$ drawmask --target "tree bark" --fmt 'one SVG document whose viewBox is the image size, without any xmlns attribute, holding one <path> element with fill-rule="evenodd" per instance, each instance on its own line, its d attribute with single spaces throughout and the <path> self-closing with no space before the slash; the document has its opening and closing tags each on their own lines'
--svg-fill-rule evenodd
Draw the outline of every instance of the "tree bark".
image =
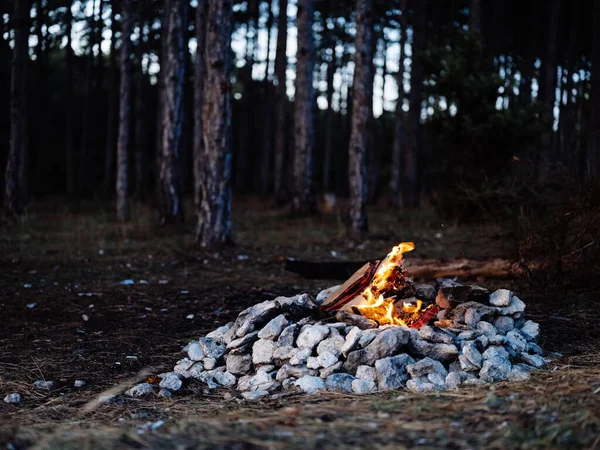
<svg viewBox="0 0 600 450">
<path fill-rule="evenodd" d="M 119 132 L 117 154 L 117 178 L 116 183 L 117 203 L 117 218 L 121 221 L 129 221 L 131 217 L 128 193 L 129 177 L 129 153 L 131 110 L 131 86 L 132 66 L 131 57 L 132 49 L 131 36 L 133 25 L 133 0 L 123 0 L 123 16 L 122 39 L 120 58 L 120 70 L 121 74 L 120 89 L 120 109 Z"/>
<path fill-rule="evenodd" d="M 145 2 L 139 1 L 137 11 L 137 20 L 139 25 L 140 33 L 136 51 L 135 84 L 135 151 L 136 195 L 138 199 L 144 199 L 147 193 L 147 186 L 148 178 L 147 174 L 148 164 L 147 158 L 148 154 L 147 150 L 148 142 L 146 127 L 147 117 L 145 105 L 146 105 L 146 78 L 143 67 L 143 58 L 147 39 L 145 31 L 146 21 L 144 17 L 145 9 L 144 10 Z"/>
<path fill-rule="evenodd" d="M 367 158 L 368 123 L 371 114 L 372 96 L 368 94 L 373 90 L 368 86 L 372 81 L 371 73 L 372 67 L 371 41 L 372 37 L 372 7 L 371 0 L 357 0 L 357 7 L 356 28 L 354 81 L 352 123 L 349 151 L 349 176 L 350 198 L 349 214 L 350 218 L 350 233 L 356 235 L 362 235 L 368 231 L 368 227 L 366 207 L 367 197 Z"/>
<path fill-rule="evenodd" d="M 204 163 L 202 181 L 201 201 L 197 224 L 196 243 L 204 247 L 209 247 L 230 242 L 232 229 L 231 204 L 231 103 L 230 99 L 231 91 L 230 73 L 231 69 L 232 0 L 211 0 L 208 7 L 206 27 L 206 40 L 205 59 L 205 80 L 203 110 Z"/>
<path fill-rule="evenodd" d="M 327 109 L 325 113 L 325 140 L 324 151 L 323 174 L 323 192 L 327 193 L 332 191 L 331 180 L 333 144 L 333 116 L 334 112 L 332 106 L 332 102 L 334 90 L 333 82 L 337 64 L 336 51 L 336 42 L 334 38 L 332 29 L 327 28 L 325 34 L 328 47 L 331 51 L 331 55 L 327 65 L 326 79 L 327 87 Z"/>
<path fill-rule="evenodd" d="M 402 14 L 400 18 L 399 43 L 400 44 L 399 65 L 396 80 L 398 95 L 395 108 L 394 139 L 392 149 L 392 161 L 390 187 L 392 197 L 390 202 L 394 208 L 399 208 L 401 204 L 402 182 L 402 166 L 403 150 L 406 146 L 405 114 L 403 110 L 404 90 L 404 71 L 405 53 L 404 49 L 405 45 L 406 29 L 407 1 L 405 0 L 401 4 Z"/>
<path fill-rule="evenodd" d="M 417 173 L 417 159 L 419 143 L 422 89 L 423 81 L 423 69 L 419 54 L 424 50 L 425 42 L 425 27 L 426 21 L 427 1 L 424 0 L 415 5 L 416 8 L 413 29 L 413 37 L 411 63 L 411 89 L 409 97 L 409 107 L 406 148 L 404 154 L 404 178 L 403 201 L 405 207 L 414 207 L 418 206 L 419 200 Z"/>
<path fill-rule="evenodd" d="M 114 176 L 116 145 L 117 119 L 118 111 L 118 101 L 117 97 L 119 88 L 118 84 L 117 67 L 116 37 L 117 29 L 117 22 L 115 16 L 116 8 L 114 4 L 111 7 L 111 42 L 109 60 L 109 95 L 105 154 L 104 177 L 104 194 L 109 197 L 114 186 Z"/>
<path fill-rule="evenodd" d="M 183 220 L 183 207 L 181 199 L 181 176 L 180 159 L 183 121 L 183 97 L 185 58 L 187 46 L 184 38 L 187 26 L 187 2 L 183 0 L 168 0 L 168 4 L 165 10 L 166 40 L 163 62 L 165 70 L 164 89 L 162 100 L 162 138 L 161 161 L 159 180 L 160 206 L 160 221 L 164 224 Z"/>
<path fill-rule="evenodd" d="M 286 90 L 286 80 L 287 58 L 286 54 L 287 40 L 287 25 L 288 19 L 287 12 L 288 0 L 279 0 L 279 6 L 278 29 L 274 79 L 276 104 L 275 109 L 275 145 L 274 178 L 274 200 L 277 205 L 282 205 L 288 200 L 288 193 L 286 163 L 286 122 L 285 118 L 287 97 Z"/>
<path fill-rule="evenodd" d="M 66 66 L 67 74 L 66 97 L 65 137 L 65 150 L 66 186 L 68 198 L 72 198 L 75 189 L 74 156 L 74 141 L 73 136 L 74 132 L 73 95 L 73 65 L 74 55 L 72 45 L 72 28 L 73 18 L 72 11 L 73 3 L 67 3 L 66 26 L 66 34 L 67 38 L 66 51 Z"/>
<path fill-rule="evenodd" d="M 313 80 L 314 58 L 314 40 L 312 32 L 313 16 L 313 0 L 298 0 L 297 13 L 298 42 L 295 95 L 295 148 L 293 170 L 294 168 L 294 193 L 292 205 L 292 211 L 298 215 L 307 215 L 316 213 L 316 205 L 312 183 L 312 171 L 314 143 L 314 122 L 313 103 L 314 97 Z"/>
<path fill-rule="evenodd" d="M 591 95 L 592 123 L 591 136 L 592 140 L 588 156 L 588 174 L 589 178 L 597 176 L 599 170 L 598 163 L 600 152 L 600 3 L 594 2 L 594 17 L 593 21 L 594 25 L 593 38 L 592 63 L 592 74 Z"/>
<path fill-rule="evenodd" d="M 27 72 L 30 6 L 29 0 L 15 0 L 14 13 L 14 45 L 12 62 L 10 114 L 11 118 L 11 130 L 9 152 L 5 175 L 5 204 L 6 212 L 9 217 L 18 216 L 22 211 L 22 199 L 19 175 L 22 154 L 27 151 L 26 147 L 27 95 Z"/>
<path fill-rule="evenodd" d="M 194 201 L 196 212 L 199 218 L 201 212 L 201 205 L 202 197 L 204 168 L 206 161 L 204 161 L 203 116 L 205 65 L 206 31 L 206 16 L 207 0 L 198 0 L 196 15 L 196 31 L 197 47 L 195 61 L 194 94 L 195 95 L 194 116 L 193 168 L 194 170 Z"/>
</svg>

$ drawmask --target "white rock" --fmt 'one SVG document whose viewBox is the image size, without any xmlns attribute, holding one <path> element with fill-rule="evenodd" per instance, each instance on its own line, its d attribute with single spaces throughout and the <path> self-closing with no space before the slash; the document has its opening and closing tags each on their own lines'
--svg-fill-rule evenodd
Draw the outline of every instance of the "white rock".
<svg viewBox="0 0 600 450">
<path fill-rule="evenodd" d="M 262 364 L 269 364 L 273 362 L 273 355 L 276 348 L 276 345 L 272 340 L 260 339 L 254 343 L 252 351 L 252 360 L 255 365 Z"/>
<path fill-rule="evenodd" d="M 273 359 L 275 363 L 279 366 L 283 365 L 284 363 L 289 361 L 298 351 L 298 349 L 288 345 L 285 346 L 277 347 L 273 354 Z"/>
<path fill-rule="evenodd" d="M 342 346 L 341 350 L 341 354 L 347 357 L 348 353 L 354 350 L 358 346 L 359 340 L 362 334 L 362 330 L 354 325 L 347 334 L 345 340 L 344 344 Z"/>
<path fill-rule="evenodd" d="M 524 302 L 517 297 L 518 296 L 513 295 L 510 305 L 505 307 L 498 307 L 499 312 L 503 315 L 513 315 L 517 313 L 521 313 L 524 312 L 526 306 Z"/>
<path fill-rule="evenodd" d="M 86 386 L 86 382 L 83 380 L 78 380 L 80 379 L 74 381 L 74 387 L 78 388 L 82 388 L 82 387 Z"/>
<path fill-rule="evenodd" d="M 512 291 L 505 289 L 500 289 L 490 294 L 489 301 L 491 305 L 499 307 L 503 307 L 508 306 L 511 302 L 513 295 Z"/>
<path fill-rule="evenodd" d="M 522 334 L 516 330 L 511 330 L 506 334 L 506 338 L 507 342 L 515 351 L 519 352 L 523 352 L 527 351 L 528 345 L 526 338 Z"/>
<path fill-rule="evenodd" d="M 317 358 L 320 367 L 326 368 L 331 366 L 338 362 L 338 358 L 333 354 L 328 352 L 325 352 L 320 354 Z"/>
<path fill-rule="evenodd" d="M 531 377 L 530 370 L 531 372 L 531 367 L 521 364 L 515 364 L 512 368 L 508 375 L 508 379 L 511 381 L 523 381 L 527 380 Z"/>
<path fill-rule="evenodd" d="M 215 358 L 209 357 L 205 357 L 203 360 L 203 364 L 205 369 L 208 370 L 214 369 L 217 365 L 217 359 Z"/>
<path fill-rule="evenodd" d="M 436 390 L 436 386 L 432 383 L 430 383 L 426 377 L 422 377 L 418 378 L 407 380 L 406 387 L 409 391 L 419 393 L 428 392 Z"/>
<path fill-rule="evenodd" d="M 465 372 L 450 372 L 447 376 L 445 380 L 445 388 L 449 390 L 456 390 L 461 385 L 462 381 L 463 378 L 461 374 Z"/>
<path fill-rule="evenodd" d="M 409 364 L 414 363 L 414 359 L 406 354 L 402 354 L 396 356 L 384 358 L 376 361 L 375 366 L 377 377 L 377 383 L 380 390 L 395 389 L 401 387 L 409 377 L 406 367 Z"/>
<path fill-rule="evenodd" d="M 151 384 L 147 383 L 141 383 L 131 388 L 131 389 L 125 392 L 125 395 L 136 398 L 142 397 L 146 395 L 151 394 L 153 391 L 153 387 Z"/>
<path fill-rule="evenodd" d="M 195 363 L 195 362 L 186 357 L 178 361 L 173 370 L 175 372 L 186 377 L 189 377 L 188 372 L 188 371 Z M 203 366 L 202 369 L 203 371 Z"/>
<path fill-rule="evenodd" d="M 343 347 L 345 343 L 345 338 L 338 334 L 334 336 L 331 335 L 335 329 L 330 330 L 330 336 L 319 343 L 317 347 L 317 354 L 320 355 L 326 352 L 332 354 L 338 359 L 340 355 Z"/>
<path fill-rule="evenodd" d="M 357 394 L 364 394 L 371 393 L 376 391 L 376 386 L 375 382 L 371 380 L 361 379 L 354 379 L 352 382 L 352 391 Z"/>
<path fill-rule="evenodd" d="M 316 302 L 320 305 L 328 297 L 340 287 L 340 285 L 336 285 L 338 286 L 333 286 L 325 289 L 319 292 L 316 298 Z"/>
<path fill-rule="evenodd" d="M 205 357 L 210 357 L 218 359 L 225 353 L 226 349 L 226 345 L 218 342 L 214 339 L 206 337 L 198 339 L 198 342 L 204 353 Z"/>
<path fill-rule="evenodd" d="M 314 376 L 306 375 L 296 380 L 295 385 L 299 387 L 302 391 L 308 394 L 312 394 L 326 390 L 326 386 L 325 382 L 322 378 Z"/>
<path fill-rule="evenodd" d="M 476 327 L 481 318 L 481 314 L 474 308 L 470 308 L 466 310 L 465 314 L 464 321 L 469 327 L 474 328 Z"/>
<path fill-rule="evenodd" d="M 207 338 L 211 338 L 220 343 L 224 343 L 223 339 L 225 334 L 232 328 L 234 322 L 230 322 L 218 328 L 211 332 L 206 335 Z"/>
<path fill-rule="evenodd" d="M 424 340 L 434 343 L 454 344 L 454 336 L 449 332 L 447 332 L 437 327 L 425 325 L 418 330 L 418 335 Z"/>
<path fill-rule="evenodd" d="M 380 332 L 380 329 L 376 328 L 375 329 L 371 329 L 363 330 L 362 331 L 359 338 L 358 345 L 360 348 L 364 348 L 370 344 L 377 336 Z"/>
<path fill-rule="evenodd" d="M 320 377 L 325 379 L 332 374 L 339 371 L 342 367 L 343 363 L 342 361 L 338 361 L 338 362 L 328 367 L 324 368 L 323 368 L 319 371 L 319 375 Z"/>
<path fill-rule="evenodd" d="M 306 366 L 310 369 L 317 369 L 321 367 L 320 363 L 317 357 L 309 356 L 306 362 Z"/>
<path fill-rule="evenodd" d="M 539 334 L 540 328 L 538 323 L 528 320 L 524 324 L 520 331 L 524 335 L 528 341 L 535 341 Z"/>
<path fill-rule="evenodd" d="M 296 343 L 299 348 L 308 348 L 312 349 L 320 342 L 327 337 L 330 331 L 329 327 L 322 325 L 313 325 L 311 326 L 307 326 L 302 330 L 298 336 Z"/>
<path fill-rule="evenodd" d="M 228 343 L 226 349 L 230 350 L 243 347 L 258 339 L 258 330 L 253 332 L 249 333 L 242 337 L 241 338 L 233 339 Z M 231 330 L 227 332 L 228 334 Z"/>
<path fill-rule="evenodd" d="M 490 323 L 485 321 L 481 321 L 477 323 L 477 329 L 483 332 L 488 338 L 492 336 L 494 336 L 498 334 L 498 332 L 494 326 Z"/>
<path fill-rule="evenodd" d="M 439 389 L 444 389 L 445 387 L 445 378 L 442 374 L 438 373 L 429 373 L 431 374 L 427 375 L 427 379 Z"/>
<path fill-rule="evenodd" d="M 406 369 L 410 375 L 414 378 L 425 376 L 431 373 L 438 373 L 445 378 L 448 372 L 442 363 L 429 357 L 427 357 L 412 364 L 407 365 Z"/>
<path fill-rule="evenodd" d="M 172 392 L 167 389 L 160 389 L 158 393 L 158 396 L 162 398 L 169 399 L 173 398 L 172 397 Z"/>
<path fill-rule="evenodd" d="M 244 392 L 241 394 L 244 399 L 250 401 L 256 401 L 265 397 L 265 396 L 269 395 L 269 392 L 265 390 L 253 390 L 255 391 L 250 391 Z"/>
<path fill-rule="evenodd" d="M 289 360 L 289 364 L 294 365 L 301 365 L 306 364 L 308 359 L 312 353 L 312 349 L 310 348 L 302 348 L 297 351 L 294 354 Z"/>
<path fill-rule="evenodd" d="M 494 325 L 500 334 L 505 334 L 510 331 L 513 330 L 514 326 L 514 320 L 512 317 L 506 316 L 500 316 L 495 320 Z"/>
<path fill-rule="evenodd" d="M 281 313 L 280 315 L 271 320 L 259 331 L 258 336 L 260 339 L 264 339 L 275 340 L 279 337 L 284 328 L 288 325 L 288 321 L 286 317 Z"/>
<path fill-rule="evenodd" d="M 231 373 L 227 371 L 224 372 L 218 372 L 214 374 L 214 378 L 216 382 L 222 386 L 227 387 L 234 387 L 237 381 L 236 377 Z"/>
<path fill-rule="evenodd" d="M 539 368 L 545 365 L 546 363 L 544 359 L 544 358 L 539 355 L 530 355 L 526 353 L 521 353 L 520 356 L 522 361 L 534 367 Z"/>
<path fill-rule="evenodd" d="M 18 393 L 11 393 L 7 395 L 6 396 L 3 400 L 7 403 L 17 404 L 21 402 L 21 395 Z"/>
<path fill-rule="evenodd" d="M 34 386 L 38 389 L 45 389 L 49 390 L 55 388 L 56 386 L 56 382 L 51 380 L 37 380 L 34 382 Z"/>
<path fill-rule="evenodd" d="M 198 342 L 193 342 L 189 344 L 188 349 L 188 356 L 191 361 L 200 361 L 205 357 L 205 353 L 204 351 Z"/>
<path fill-rule="evenodd" d="M 159 384 L 161 388 L 167 389 L 170 391 L 176 391 L 180 389 L 182 385 L 182 381 L 178 373 L 172 372 L 169 373 L 165 374 Z"/>
<path fill-rule="evenodd" d="M 375 368 L 370 366 L 364 365 L 362 365 L 357 368 L 356 374 L 356 378 L 358 378 L 364 380 L 371 381 L 375 383 L 377 375 L 376 372 Z"/>
<path fill-rule="evenodd" d="M 463 346 L 462 350 L 464 355 L 472 364 L 478 368 L 481 368 L 483 361 L 483 356 L 475 346 L 473 343 L 467 343 Z"/>
<path fill-rule="evenodd" d="M 352 392 L 352 383 L 355 379 L 355 377 L 349 374 L 345 373 L 336 373 L 327 377 L 326 382 L 326 388 L 328 391 L 347 392 Z"/>
</svg>

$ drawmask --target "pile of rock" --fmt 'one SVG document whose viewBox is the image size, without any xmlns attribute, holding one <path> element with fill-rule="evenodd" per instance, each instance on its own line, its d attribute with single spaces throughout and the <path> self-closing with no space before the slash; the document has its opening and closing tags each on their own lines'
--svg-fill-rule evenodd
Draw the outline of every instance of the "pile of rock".
<svg viewBox="0 0 600 450">
<path fill-rule="evenodd" d="M 502 380 L 523 380 L 528 378 L 530 371 L 545 364 L 541 348 L 535 343 L 539 333 L 539 324 L 523 318 L 525 304 L 509 290 L 500 290 L 488 295 L 486 303 L 468 301 L 441 312 L 435 325 L 412 329 L 400 326 L 385 326 L 366 329 L 330 318 L 318 319 L 318 302 L 306 294 L 265 301 L 242 311 L 235 321 L 221 327 L 185 347 L 188 356 L 179 361 L 172 372 L 161 374 L 161 396 L 170 396 L 170 392 L 179 390 L 186 379 L 193 379 L 204 383 L 211 389 L 221 387 L 236 389 L 245 399 L 258 399 L 279 391 L 297 390 L 308 394 L 328 390 L 361 394 L 403 387 L 416 392 L 455 389 L 462 385 L 482 385 Z M 133 397 L 152 392 L 152 385 L 141 384 L 127 392 Z M 436 296 L 444 296 L 441 287 Z"/>
</svg>

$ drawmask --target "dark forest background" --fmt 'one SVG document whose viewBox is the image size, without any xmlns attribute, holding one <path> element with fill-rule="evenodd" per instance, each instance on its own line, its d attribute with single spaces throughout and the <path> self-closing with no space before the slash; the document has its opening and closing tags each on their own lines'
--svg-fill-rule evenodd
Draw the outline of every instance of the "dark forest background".
<svg viewBox="0 0 600 450">
<path fill-rule="evenodd" d="M 385 202 L 396 208 L 432 205 L 445 214 L 464 219 L 510 214 L 516 207 L 536 208 L 572 187 L 583 185 L 597 176 L 600 121 L 600 94 L 595 81 L 600 53 L 600 5 L 589 0 L 533 0 L 484 2 L 479 0 L 418 1 L 408 0 L 346 2 L 321 0 L 299 3 L 312 7 L 311 42 L 314 136 L 312 157 L 307 162 L 312 194 L 335 193 L 338 198 L 351 197 L 352 171 L 349 167 L 349 149 L 353 123 L 353 95 L 358 90 L 369 97 L 368 114 L 365 131 L 362 188 L 368 203 Z M 181 196 L 194 194 L 194 121 L 198 2 L 178 7 L 178 0 L 14 0 L 0 2 L 0 167 L 6 167 L 10 141 L 11 65 L 14 55 L 17 4 L 28 11 L 23 24 L 28 36 L 27 77 L 15 83 L 26 83 L 26 130 L 21 152 L 18 195 L 22 211 L 30 200 L 62 195 L 72 200 L 115 198 L 123 35 L 124 7 L 132 22 L 128 60 L 131 64 L 128 193 L 141 201 L 155 203 L 161 152 L 161 65 L 170 50 L 164 43 L 169 9 L 178 8 L 188 24 L 176 30 L 184 43 L 182 89 L 184 114 L 180 116 L 180 149 L 173 163 Z M 295 190 L 293 168 L 298 160 L 295 127 L 307 117 L 293 117 L 297 59 L 292 50 L 302 45 L 295 18 L 299 8 L 294 0 L 233 1 L 231 67 L 231 183 L 234 194 L 256 193 L 280 207 L 289 204 Z M 356 86 L 357 9 L 368 3 L 366 75 Z"/>
</svg>

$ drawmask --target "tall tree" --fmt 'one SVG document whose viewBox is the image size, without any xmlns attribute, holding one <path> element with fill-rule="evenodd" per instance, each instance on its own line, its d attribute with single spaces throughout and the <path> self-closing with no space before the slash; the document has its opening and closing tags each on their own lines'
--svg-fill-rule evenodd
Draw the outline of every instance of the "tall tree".
<svg viewBox="0 0 600 450">
<path fill-rule="evenodd" d="M 66 95 L 65 137 L 65 153 L 66 159 L 65 163 L 66 173 L 66 184 L 68 197 L 72 197 L 74 193 L 75 189 L 74 152 L 74 118 L 73 107 L 74 61 L 74 54 L 72 44 L 72 31 L 73 17 L 72 10 L 74 1 L 67 1 L 65 18 L 66 22 L 65 34 L 67 38 L 66 49 L 66 68 L 67 72 Z"/>
<path fill-rule="evenodd" d="M 146 2 L 139 1 L 136 14 L 139 27 L 139 36 L 136 51 L 135 82 L 135 151 L 136 195 L 139 199 L 143 199 L 147 192 L 148 170 L 148 163 L 147 159 L 148 135 L 146 131 L 147 123 L 146 102 L 147 84 L 143 64 L 143 60 L 147 37 L 146 32 L 146 21 L 145 16 L 146 8 Z"/>
<path fill-rule="evenodd" d="M 105 159 L 104 170 L 104 191 L 106 196 L 110 195 L 114 186 L 115 151 L 116 147 L 117 117 L 119 104 L 118 99 L 119 91 L 117 67 L 116 35 L 117 31 L 116 10 L 116 4 L 111 5 L 111 39 L 109 59 L 109 88 L 108 111 L 106 134 Z"/>
<path fill-rule="evenodd" d="M 133 25 L 133 0 L 123 0 L 122 6 L 123 12 L 122 43 L 120 53 L 120 70 L 121 74 L 120 89 L 120 109 L 119 132 L 117 154 L 117 179 L 116 183 L 117 203 L 117 216 L 120 221 L 129 221 L 131 217 L 128 192 L 129 178 L 129 154 L 131 111 L 131 88 L 132 66 L 131 56 L 132 50 L 131 36 Z"/>
<path fill-rule="evenodd" d="M 166 0 L 165 17 L 165 44 L 162 62 L 164 66 L 164 84 L 162 98 L 162 142 L 159 181 L 160 219 L 161 223 L 170 223 L 183 220 L 183 207 L 181 199 L 181 170 L 180 163 L 183 117 L 183 99 L 185 58 L 187 47 L 185 40 L 187 25 L 187 0 Z"/>
<path fill-rule="evenodd" d="M 195 98 L 194 111 L 194 129 L 193 152 L 194 190 L 194 200 L 197 216 L 201 214 L 201 207 L 204 167 L 206 162 L 204 160 L 203 115 L 205 64 L 206 34 L 206 10 L 207 4 L 206 0 L 198 0 L 196 12 L 196 32 L 197 46 L 195 60 L 194 93 Z"/>
<path fill-rule="evenodd" d="M 368 229 L 366 206 L 367 198 L 367 157 L 368 123 L 371 115 L 372 95 L 372 79 L 371 75 L 372 67 L 372 4 L 371 0 L 357 0 L 357 6 L 354 68 L 352 125 L 349 149 L 349 169 L 350 203 L 349 213 L 350 219 L 350 233 L 357 235 L 365 234 Z"/>
<path fill-rule="evenodd" d="M 11 99 L 10 103 L 11 117 L 11 125 L 10 144 L 5 176 L 5 208 L 8 216 L 16 216 L 21 213 L 22 203 L 22 198 L 20 182 L 20 166 L 23 152 L 27 152 L 26 122 L 27 118 L 27 73 L 28 51 L 30 4 L 30 0 L 14 0 L 14 42 L 11 79 Z"/>
<path fill-rule="evenodd" d="M 287 12 L 288 0 L 279 0 L 279 7 L 277 45 L 275 63 L 275 99 L 276 103 L 275 108 L 275 151 L 274 174 L 274 196 L 276 204 L 281 205 L 288 199 L 288 192 L 286 166 L 286 131 L 287 127 L 285 118 L 287 97 L 286 90 L 286 80 L 287 58 L 286 54 L 287 40 L 287 31 L 288 19 Z"/>
<path fill-rule="evenodd" d="M 423 50 L 426 42 L 425 37 L 426 14 L 427 8 L 427 0 L 423 0 L 414 3 L 415 13 L 413 24 L 413 35 L 411 65 L 411 88 L 409 98 L 409 109 L 407 129 L 407 137 L 406 146 L 404 154 L 404 173 L 403 202 L 405 207 L 413 207 L 418 206 L 419 198 L 417 181 L 417 162 L 419 143 L 421 107 L 423 80 L 423 69 L 420 54 Z"/>
<path fill-rule="evenodd" d="M 395 107 L 394 134 L 394 138 L 392 146 L 392 161 L 390 187 L 392 197 L 391 202 L 392 206 L 396 208 L 400 207 L 401 202 L 402 182 L 402 166 L 403 150 L 406 146 L 405 114 L 403 109 L 404 93 L 404 79 L 405 43 L 407 20 L 407 1 L 403 0 L 401 4 L 400 29 L 399 32 L 399 54 L 398 71 L 396 75 L 396 80 L 398 95 Z"/>
<path fill-rule="evenodd" d="M 232 0 L 210 0 L 208 7 L 206 29 L 206 42 L 211 44 L 205 47 L 205 78 L 203 112 L 203 134 L 204 138 L 202 188 L 196 238 L 197 245 L 208 247 L 230 242 L 232 229 L 231 204 L 231 86 L 230 76 L 231 62 Z"/>
<path fill-rule="evenodd" d="M 314 142 L 314 118 L 313 107 L 314 95 L 313 82 L 314 60 L 314 40 L 312 31 L 313 17 L 313 0 L 298 0 L 297 11 L 297 30 L 298 41 L 295 96 L 295 148 L 293 168 L 294 172 L 294 191 L 292 209 L 295 214 L 302 215 L 313 214 L 316 210 L 316 205 L 312 183 L 312 173 Z"/>
<path fill-rule="evenodd" d="M 600 156 L 600 4 L 594 1 L 593 22 L 594 27 L 593 31 L 592 64 L 591 107 L 592 111 L 591 132 L 591 145 L 588 146 L 588 167 L 587 174 L 590 176 L 597 176 L 600 169 L 598 165 Z"/>
<path fill-rule="evenodd" d="M 334 113 L 332 105 L 334 89 L 333 82 L 337 64 L 336 51 L 336 41 L 333 34 L 332 24 L 326 20 L 325 24 L 326 28 L 324 38 L 330 53 L 329 59 L 327 63 L 326 76 L 327 89 L 326 93 L 327 97 L 327 109 L 325 113 L 325 138 L 324 151 L 323 174 L 323 191 L 327 193 L 331 191 L 331 180 L 333 149 L 333 135 L 335 131 L 333 128 L 333 117 Z"/>
</svg>

